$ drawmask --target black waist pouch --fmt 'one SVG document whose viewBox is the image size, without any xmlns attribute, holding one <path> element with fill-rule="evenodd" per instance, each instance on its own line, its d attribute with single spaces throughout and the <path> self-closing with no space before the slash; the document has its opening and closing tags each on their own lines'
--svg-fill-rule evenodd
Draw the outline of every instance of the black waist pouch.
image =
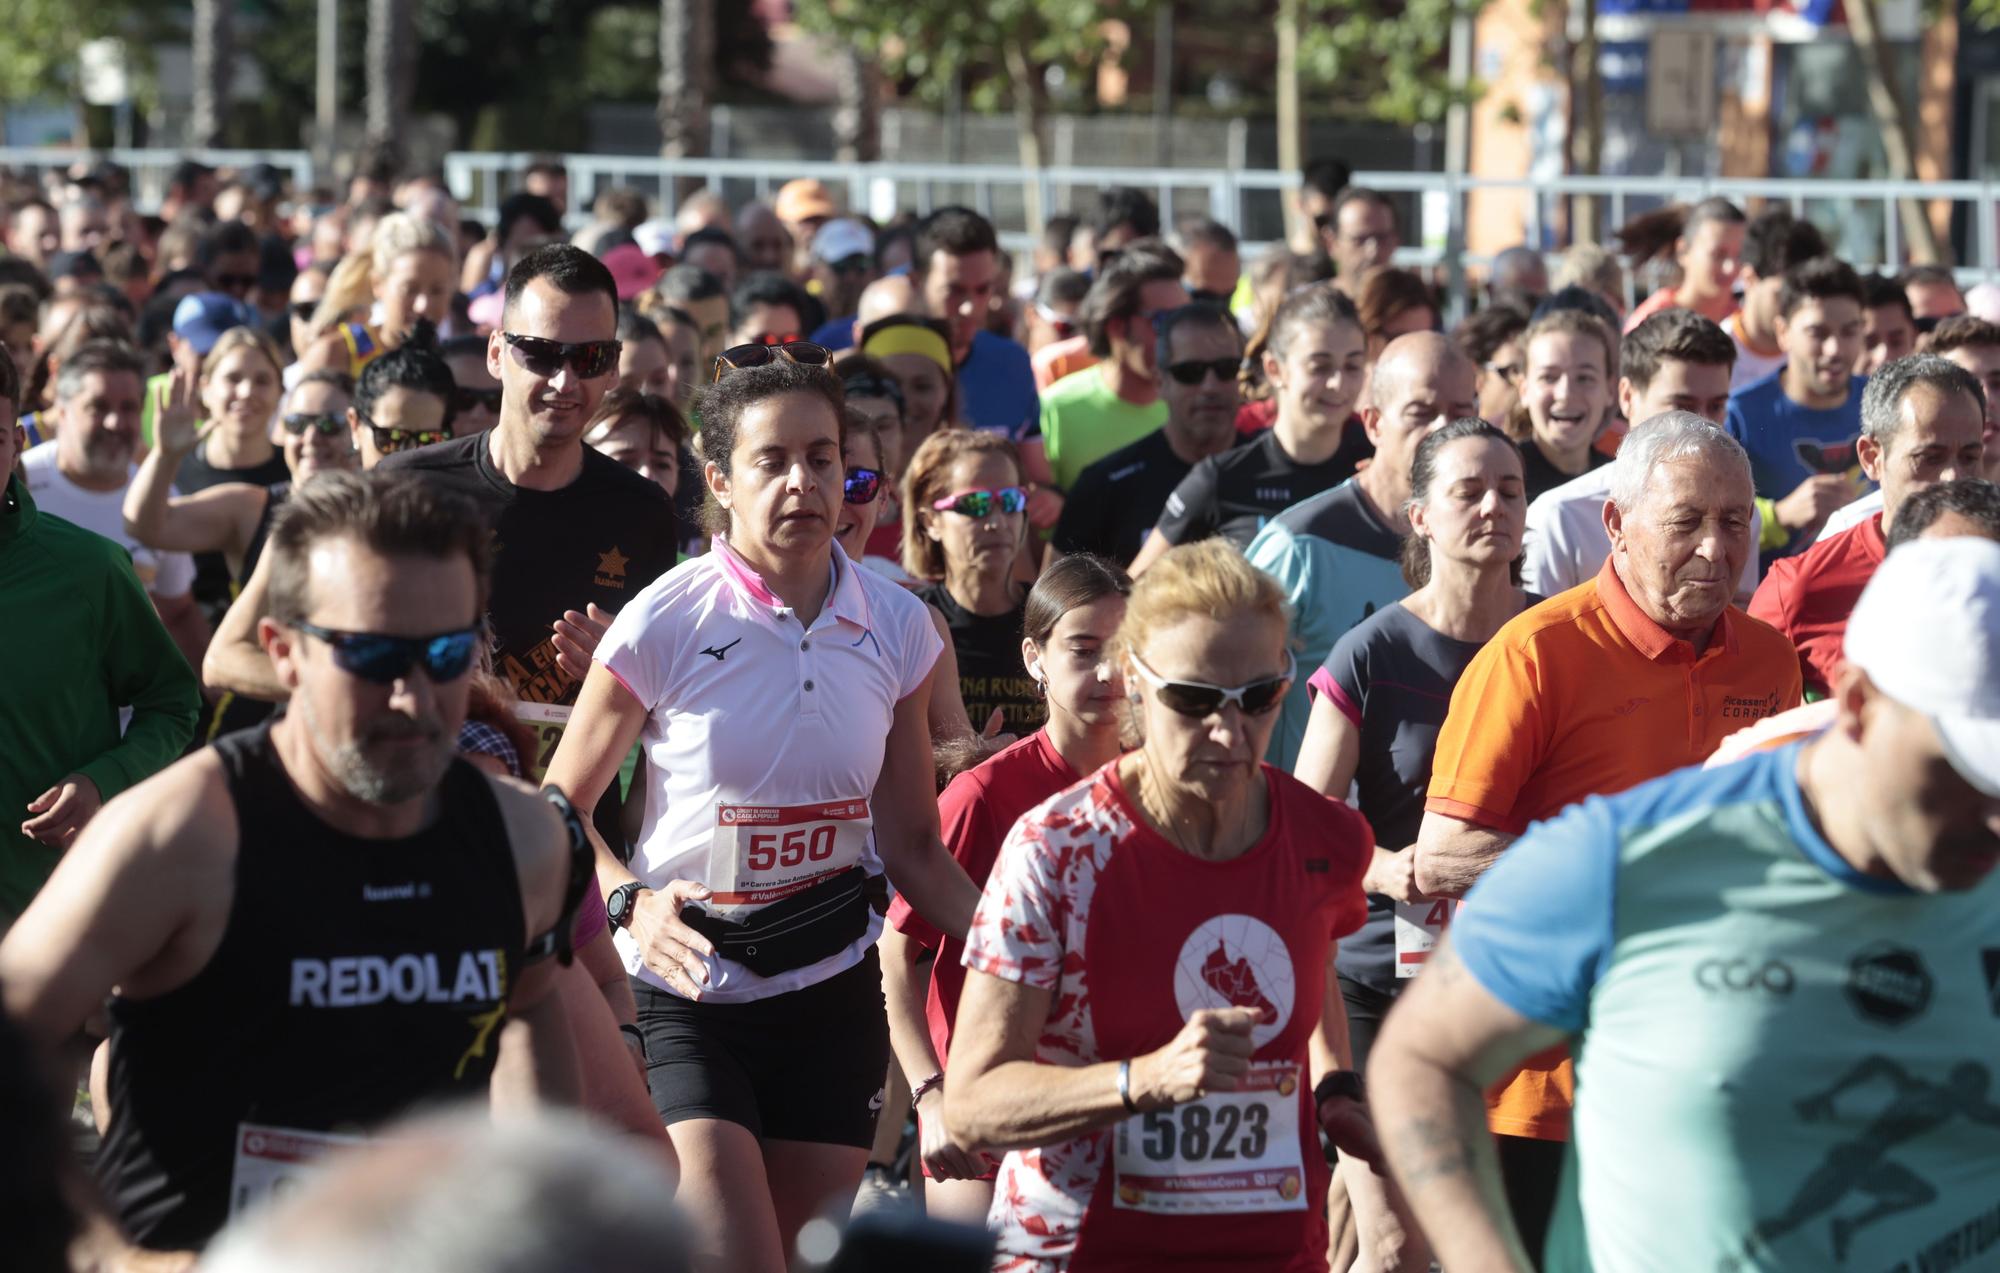
<svg viewBox="0 0 2000 1273">
<path fill-rule="evenodd" d="M 693 902 L 682 909 L 681 920 L 713 943 L 719 955 L 741 964 L 759 977 L 770 977 L 820 961 L 849 946 L 866 933 L 870 909 L 864 869 L 857 865 L 835 874 L 809 888 L 739 919 L 721 917 Z"/>
</svg>

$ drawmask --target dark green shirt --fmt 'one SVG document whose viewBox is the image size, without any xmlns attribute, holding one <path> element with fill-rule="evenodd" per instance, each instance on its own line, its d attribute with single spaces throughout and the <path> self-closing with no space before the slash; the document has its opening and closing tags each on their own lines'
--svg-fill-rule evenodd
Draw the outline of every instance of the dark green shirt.
<svg viewBox="0 0 2000 1273">
<path fill-rule="evenodd" d="M 106 801 L 172 762 L 192 739 L 201 701 L 197 679 L 160 621 L 124 550 L 108 539 L 38 510 L 24 484 L 10 477 L 0 504 L 0 615 L 5 615 L 8 640 L 5 710 L 0 710 L 0 920 L 20 915 L 51 872 L 61 853 L 20 833 L 29 803 L 73 772 L 89 778 Z M 121 708 L 131 708 L 130 723 L 120 734 Z"/>
</svg>

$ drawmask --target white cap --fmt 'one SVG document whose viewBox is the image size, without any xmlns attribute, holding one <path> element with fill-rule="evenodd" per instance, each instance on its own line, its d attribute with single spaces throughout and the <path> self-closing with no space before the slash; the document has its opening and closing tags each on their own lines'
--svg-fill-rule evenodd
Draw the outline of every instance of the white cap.
<svg viewBox="0 0 2000 1273">
<path fill-rule="evenodd" d="M 1844 658 L 1867 673 L 1876 687 L 1891 699 L 1928 717 L 1934 723 L 1951 764 L 1967 781 L 1986 794 L 2000 796 L 2000 544 L 1981 536 L 1958 536 L 1934 540 L 1918 539 L 1896 548 L 1878 568 L 1853 611 L 1845 635 Z"/>
<path fill-rule="evenodd" d="M 646 255 L 670 255 L 675 251 L 676 234 L 673 221 L 666 218 L 654 218 L 641 223 L 632 232 L 634 240 Z"/>
<path fill-rule="evenodd" d="M 874 236 L 865 224 L 851 218 L 837 218 L 823 223 L 815 233 L 811 245 L 811 256 L 832 265 L 853 255 L 872 255 L 874 248 Z"/>
</svg>

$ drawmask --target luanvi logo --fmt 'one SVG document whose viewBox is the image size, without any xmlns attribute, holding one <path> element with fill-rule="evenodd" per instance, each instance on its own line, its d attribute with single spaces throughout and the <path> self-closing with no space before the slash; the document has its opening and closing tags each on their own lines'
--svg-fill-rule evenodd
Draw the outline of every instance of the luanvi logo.
<svg viewBox="0 0 2000 1273">
<path fill-rule="evenodd" d="M 735 640 L 718 647 L 713 646 L 705 648 L 699 652 L 713 657 L 719 662 L 724 662 L 728 651 L 741 641 L 741 636 Z"/>
</svg>

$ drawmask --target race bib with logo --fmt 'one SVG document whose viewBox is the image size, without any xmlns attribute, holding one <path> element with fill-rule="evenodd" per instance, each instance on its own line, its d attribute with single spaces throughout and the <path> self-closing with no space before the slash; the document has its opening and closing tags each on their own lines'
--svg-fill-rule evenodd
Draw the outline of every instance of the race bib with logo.
<svg viewBox="0 0 2000 1273">
<path fill-rule="evenodd" d="M 243 1122 L 239 1127 L 231 1184 L 230 1213 L 232 1217 L 296 1189 L 320 1169 L 320 1160 L 335 1149 L 365 1143 L 361 1136 L 289 1129 Z"/>
<path fill-rule="evenodd" d="M 1238 1089 L 1125 1119 L 1116 1129 L 1114 1198 L 1117 1208 L 1183 1216 L 1304 1210 L 1306 1184 L 1299 1119 L 1299 1067 L 1291 1062 L 1254 1064 Z"/>
<path fill-rule="evenodd" d="M 1395 902 L 1394 927 L 1396 953 L 1395 974 L 1398 979 L 1414 978 L 1428 960 L 1450 921 L 1455 903 L 1449 899 L 1437 899 L 1418 903 Z"/>
<path fill-rule="evenodd" d="M 707 881 L 712 894 L 708 904 L 718 910 L 753 909 L 776 903 L 862 861 L 873 820 L 867 800 L 858 798 L 822 804 L 796 806 L 718 805 L 711 847 Z"/>
<path fill-rule="evenodd" d="M 518 702 L 513 705 L 514 715 L 534 733 L 535 741 L 532 753 L 521 757 L 524 781 L 541 784 L 572 713 L 572 707 L 552 704 Z"/>
</svg>

